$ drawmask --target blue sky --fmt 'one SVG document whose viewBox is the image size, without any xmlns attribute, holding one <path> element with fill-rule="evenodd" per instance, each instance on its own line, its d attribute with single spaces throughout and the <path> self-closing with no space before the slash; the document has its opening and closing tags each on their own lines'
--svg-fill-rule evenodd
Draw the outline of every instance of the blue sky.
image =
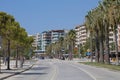
<svg viewBox="0 0 120 80">
<path fill-rule="evenodd" d="M 13 15 L 15 17 L 16 21 L 18 21 L 22 27 L 24 27 L 28 33 L 29 34 L 34 34 L 39 32 L 40 33 L 47 30 L 65 29 L 73 29 L 78 25 L 82 25 L 84 22 L 84 18 L 88 11 L 89 11 L 97 6 L 99 0 L 0 0 L 0 11 L 7 12 L 9 14 Z"/>
</svg>

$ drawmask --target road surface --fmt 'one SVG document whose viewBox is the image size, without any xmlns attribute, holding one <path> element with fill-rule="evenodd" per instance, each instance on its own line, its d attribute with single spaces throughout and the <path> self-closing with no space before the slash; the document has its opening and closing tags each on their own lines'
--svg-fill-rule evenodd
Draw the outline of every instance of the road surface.
<svg viewBox="0 0 120 80">
<path fill-rule="evenodd" d="M 119 80 L 120 78 L 120 72 L 111 71 L 103 68 L 99 68 L 88 66 L 81 64 L 79 64 L 73 61 L 68 61 L 53 59 L 55 60 L 44 59 L 46 60 L 40 60 L 29 70 L 21 74 L 17 75 L 14 76 L 6 79 L 7 80 Z"/>
</svg>

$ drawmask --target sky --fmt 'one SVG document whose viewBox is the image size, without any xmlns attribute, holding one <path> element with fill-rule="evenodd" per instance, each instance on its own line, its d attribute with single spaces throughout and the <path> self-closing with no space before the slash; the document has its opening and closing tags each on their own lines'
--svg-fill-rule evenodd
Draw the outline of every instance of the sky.
<svg viewBox="0 0 120 80">
<path fill-rule="evenodd" d="M 44 31 L 53 30 L 68 29 L 66 30 L 73 29 L 77 26 L 80 25 L 82 25 L 84 22 L 85 16 L 90 10 L 95 8 L 96 7 L 97 7 L 99 0 L 0 0 L 0 11 L 6 12 L 7 13 L 11 15 L 20 23 L 21 27 L 25 28 L 28 33 L 29 34 L 33 34 L 40 33 Z"/>
</svg>

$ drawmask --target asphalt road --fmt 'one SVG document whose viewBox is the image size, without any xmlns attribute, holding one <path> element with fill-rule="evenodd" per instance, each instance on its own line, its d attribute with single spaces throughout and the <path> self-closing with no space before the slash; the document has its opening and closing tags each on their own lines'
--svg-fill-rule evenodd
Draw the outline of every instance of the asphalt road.
<svg viewBox="0 0 120 80">
<path fill-rule="evenodd" d="M 57 66 L 57 76 L 55 80 L 94 80 L 94 78 L 90 76 L 90 75 L 85 72 L 81 70 L 73 64 L 68 63 L 70 62 L 66 62 L 62 61 L 64 62 L 59 62 L 54 64 Z"/>
<path fill-rule="evenodd" d="M 50 80 L 51 77 L 54 71 L 54 66 L 53 66 L 51 61 L 49 60 L 38 60 L 40 61 L 36 61 L 38 62 L 29 70 L 17 75 L 11 77 L 4 80 Z"/>
<path fill-rule="evenodd" d="M 39 60 L 33 67 L 33 68 L 21 74 L 17 75 L 14 76 L 6 79 L 7 80 L 119 80 L 120 78 L 120 72 L 117 72 L 109 70 L 102 68 L 93 67 L 80 64 L 73 61 L 69 61 L 55 60 L 57 59 L 53 60 L 49 60 L 47 59 L 45 60 Z"/>
</svg>

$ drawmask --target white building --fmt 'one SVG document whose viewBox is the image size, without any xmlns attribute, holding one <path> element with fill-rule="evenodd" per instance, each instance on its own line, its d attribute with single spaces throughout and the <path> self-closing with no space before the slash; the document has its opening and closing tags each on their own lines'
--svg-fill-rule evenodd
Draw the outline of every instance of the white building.
<svg viewBox="0 0 120 80">
<path fill-rule="evenodd" d="M 75 42 L 76 46 L 80 45 L 84 45 L 86 42 L 87 36 L 86 27 L 84 25 L 80 25 L 76 27 L 75 26 L 76 36 L 76 44 Z"/>
<path fill-rule="evenodd" d="M 120 50 L 120 25 L 118 25 L 117 33 L 117 37 L 118 47 L 119 52 Z"/>
<path fill-rule="evenodd" d="M 40 33 L 36 33 L 38 34 L 30 35 L 28 36 L 32 36 L 34 40 L 34 43 L 33 41 L 32 45 L 34 48 L 34 50 L 39 50 L 40 46 Z"/>
<path fill-rule="evenodd" d="M 76 44 L 75 42 L 76 46 L 76 47 L 81 44 L 82 45 L 84 45 L 86 42 L 86 40 L 89 36 L 89 34 L 86 30 L 85 26 L 84 25 L 80 25 L 76 27 L 75 26 L 76 36 Z M 109 29 L 109 42 L 110 44 L 113 43 L 115 44 L 115 36 L 113 31 L 110 27 Z M 117 32 L 117 39 L 118 49 L 120 52 L 120 25 L 118 25 Z M 110 47 L 111 47 L 111 46 L 110 45 Z"/>
</svg>

